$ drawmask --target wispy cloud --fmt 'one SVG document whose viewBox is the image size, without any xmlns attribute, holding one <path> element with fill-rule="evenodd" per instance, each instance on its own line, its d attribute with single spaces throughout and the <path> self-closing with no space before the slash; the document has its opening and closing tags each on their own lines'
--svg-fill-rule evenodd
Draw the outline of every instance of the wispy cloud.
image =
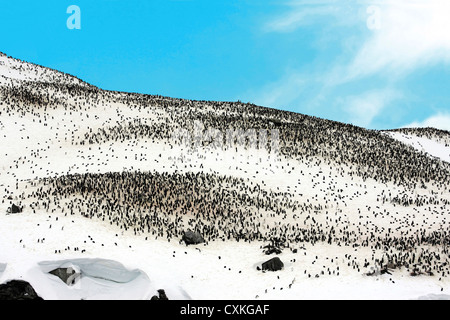
<svg viewBox="0 0 450 320">
<path fill-rule="evenodd" d="M 349 0 L 345 1 L 333 0 L 319 1 L 321 0 L 311 1 L 298 0 L 285 3 L 286 8 L 285 12 L 269 19 L 263 27 L 263 30 L 267 32 L 281 32 L 286 33 L 298 30 L 299 28 L 320 23 L 320 25 L 326 29 L 329 27 L 353 26 L 364 21 L 364 13 L 365 7 L 360 4 L 366 1 Z"/>
<path fill-rule="evenodd" d="M 450 113 L 439 113 L 434 115 L 433 115 L 422 121 L 416 121 L 402 127 L 408 128 L 427 127 L 432 127 L 444 130 L 446 130 L 450 131 Z"/>
<path fill-rule="evenodd" d="M 450 63 L 450 16 L 450 1 L 440 0 L 417 1 L 399 0 L 377 4 L 379 9 L 380 29 L 370 31 L 357 52 L 344 69 L 340 68 L 345 74 L 340 76 L 341 80 L 348 81 L 376 74 L 384 74 L 390 76 L 402 76 L 421 67 L 441 63 Z"/>
<path fill-rule="evenodd" d="M 293 71 L 291 75 L 285 75 L 279 80 L 272 83 L 260 91 L 261 101 L 269 102 L 273 105 L 279 105 L 288 102 L 305 105 L 302 95 L 311 91 L 311 85 L 328 108 L 339 109 L 342 114 L 346 114 L 348 121 L 361 126 L 370 126 L 378 115 L 396 100 L 408 98 L 398 89 L 404 86 L 402 81 L 421 68 L 430 68 L 441 65 L 450 65 L 450 0 L 393 0 L 373 1 L 367 0 L 329 1 L 304 1 L 298 0 L 286 3 L 286 11 L 272 18 L 262 26 L 265 32 L 274 32 L 286 36 L 307 26 L 314 26 L 327 32 L 316 33 L 327 41 L 333 37 L 339 48 L 327 47 L 329 60 L 321 59 L 319 64 L 309 68 L 310 74 Z M 445 120 L 449 123 L 447 115 L 439 115 L 423 121 L 423 123 L 438 125 L 442 128 Z M 298 79 L 315 79 L 301 83 L 301 90 L 293 90 L 299 83 Z M 324 90 L 316 90 L 319 82 Z M 376 28 L 370 28 L 374 21 Z M 341 90 L 344 85 L 346 90 Z"/>
<path fill-rule="evenodd" d="M 297 99 L 307 85 L 308 80 L 297 73 L 292 72 L 279 80 L 265 85 L 264 87 L 252 92 L 247 92 L 246 96 L 250 97 L 252 102 L 259 105 L 270 107 L 277 107 L 279 108 L 290 104 Z"/>
<path fill-rule="evenodd" d="M 342 8 L 326 5 L 318 5 L 316 4 L 311 6 L 309 5 L 302 6 L 294 5 L 296 6 L 291 5 L 291 10 L 271 20 L 263 27 L 266 32 L 291 32 L 296 30 L 300 27 L 316 23 L 317 23 L 319 17 L 324 18 L 337 17 L 342 15 Z"/>
<path fill-rule="evenodd" d="M 389 88 L 384 89 L 368 91 L 358 95 L 344 97 L 338 99 L 338 104 L 340 104 L 342 109 L 346 114 L 350 122 L 356 125 L 364 127 L 370 127 L 374 119 L 388 106 L 396 100 L 401 98 L 402 94 L 398 91 Z"/>
<path fill-rule="evenodd" d="M 379 73 L 402 75 L 419 67 L 439 63 L 450 63 L 450 0 L 409 0 L 361 1 L 353 0 L 344 1 L 312 1 L 297 1 L 289 2 L 285 13 L 272 19 L 264 25 L 263 30 L 270 32 L 289 32 L 310 24 L 328 25 L 334 28 L 345 25 L 353 25 L 359 30 L 365 30 L 353 38 L 356 50 L 351 54 L 345 52 L 347 63 L 335 66 L 333 76 L 343 82 Z M 379 28 L 370 30 L 369 22 L 377 18 Z M 325 24 L 321 17 L 327 17 Z"/>
</svg>

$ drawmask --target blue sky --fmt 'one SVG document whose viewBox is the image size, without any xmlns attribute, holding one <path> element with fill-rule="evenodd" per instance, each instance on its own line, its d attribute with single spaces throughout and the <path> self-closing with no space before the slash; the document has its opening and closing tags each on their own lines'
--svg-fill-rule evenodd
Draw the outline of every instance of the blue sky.
<svg viewBox="0 0 450 320">
<path fill-rule="evenodd" d="M 373 129 L 383 129 L 407 126 L 432 126 L 450 131 L 450 0 L 387 0 L 383 1 L 347 0 L 295 0 L 289 1 L 249 0 L 236 1 L 186 0 L 104 0 L 2 1 L 0 12 L 0 50 L 8 55 L 69 73 L 103 89 L 126 91 L 202 100 L 243 101 L 349 123 Z M 66 12 L 70 4 L 80 7 L 81 30 L 67 28 L 67 20 L 71 15 Z"/>
</svg>

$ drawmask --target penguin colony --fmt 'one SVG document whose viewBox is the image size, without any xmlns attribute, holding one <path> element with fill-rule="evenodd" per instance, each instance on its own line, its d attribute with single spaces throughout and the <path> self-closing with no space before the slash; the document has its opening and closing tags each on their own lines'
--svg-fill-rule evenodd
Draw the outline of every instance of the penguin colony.
<svg viewBox="0 0 450 320">
<path fill-rule="evenodd" d="M 133 231 L 135 235 L 178 241 L 185 230 L 190 229 L 202 234 L 206 241 L 253 241 L 277 243 L 284 248 L 295 250 L 305 244 L 325 243 L 356 248 L 371 248 L 373 255 L 360 262 L 349 256 L 349 266 L 358 271 L 371 266 L 385 270 L 405 267 L 414 275 L 435 275 L 441 278 L 450 275 L 449 261 L 450 165 L 413 149 L 376 130 L 368 130 L 351 125 L 240 102 L 199 101 L 102 90 L 71 76 L 1 55 L 0 67 L 10 62 L 10 69 L 24 76 L 19 79 L 0 74 L 0 129 L 5 128 L 6 119 L 23 119 L 41 127 L 47 134 L 38 144 L 32 143 L 2 171 L 0 177 L 13 179 L 14 183 L 2 183 L 3 202 L 20 204 L 25 212 L 45 212 L 49 214 L 80 215 L 88 219 L 106 222 L 120 230 Z M 250 175 L 235 176 L 199 170 L 191 172 L 183 161 L 172 163 L 176 170 L 162 172 L 151 169 L 97 172 L 89 171 L 93 163 L 108 169 L 108 158 L 118 158 L 115 148 L 117 144 L 125 145 L 134 155 L 133 160 L 145 163 L 148 150 L 136 150 L 142 141 L 165 145 L 170 151 L 181 143 L 173 139 L 173 131 L 185 129 L 194 134 L 194 121 L 200 121 L 206 128 L 214 128 L 224 133 L 231 129 L 279 130 L 279 145 L 278 163 L 282 171 L 298 178 L 297 183 L 281 190 L 265 183 L 261 176 L 255 179 Z M 76 151 L 83 162 L 62 174 L 53 172 L 51 160 L 46 168 L 39 164 L 55 148 Z M 445 144 L 450 141 L 450 132 L 427 128 L 404 132 L 437 139 Z M 33 140 L 25 125 L 17 124 L 17 140 Z M 26 179 L 17 177 L 17 170 L 28 170 L 31 175 Z M 250 149 L 248 141 L 236 148 L 236 154 Z M 203 149 L 215 154 L 224 151 L 202 144 Z M 97 149 L 105 152 L 104 157 L 96 159 L 91 151 Z M 331 169 L 314 175 L 309 171 L 319 167 Z M 374 199 L 374 203 L 360 203 L 369 194 Z M 268 169 L 264 160 L 260 160 L 261 172 Z M 143 117 L 132 117 L 127 110 L 139 113 Z M 201 159 L 197 158 L 194 166 L 202 168 Z M 106 107 L 115 113 L 102 114 Z M 160 153 L 161 162 L 168 160 Z M 358 190 L 349 195 L 347 189 Z M 270 138 L 267 145 L 270 152 Z"/>
</svg>

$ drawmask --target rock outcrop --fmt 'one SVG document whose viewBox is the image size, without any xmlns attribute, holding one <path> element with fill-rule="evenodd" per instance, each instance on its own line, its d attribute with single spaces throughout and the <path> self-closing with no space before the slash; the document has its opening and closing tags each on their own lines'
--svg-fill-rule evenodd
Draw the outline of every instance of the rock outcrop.
<svg viewBox="0 0 450 320">
<path fill-rule="evenodd" d="M 44 300 L 40 297 L 39 297 L 33 288 L 28 282 L 20 280 L 12 280 L 4 284 L 0 284 L 0 300 Z"/>
</svg>

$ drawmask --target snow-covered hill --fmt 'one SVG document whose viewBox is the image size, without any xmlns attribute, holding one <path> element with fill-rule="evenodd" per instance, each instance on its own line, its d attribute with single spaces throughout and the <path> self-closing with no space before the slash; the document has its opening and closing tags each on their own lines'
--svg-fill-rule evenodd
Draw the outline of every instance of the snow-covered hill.
<svg viewBox="0 0 450 320">
<path fill-rule="evenodd" d="M 77 78 L 61 72 L 57 72 L 51 69 L 45 67 L 32 64 L 10 57 L 5 54 L 0 52 L 0 84 L 5 84 L 17 81 L 24 81 L 43 82 L 59 84 L 89 86 L 89 85 Z"/>
<path fill-rule="evenodd" d="M 424 152 L 430 156 L 437 158 L 450 163 L 450 132 L 441 130 L 437 130 L 433 128 L 405 128 L 389 131 L 386 133 L 395 139 L 413 147 L 420 152 Z"/>
<path fill-rule="evenodd" d="M 13 279 L 27 280 L 44 299 L 149 299 L 163 288 L 170 299 L 408 299 L 449 295 L 449 245 L 450 164 L 415 149 L 418 142 L 431 155 L 436 146 L 417 139 L 412 146 L 399 139 L 400 135 L 365 129 L 333 121 L 236 102 L 196 101 L 102 90 L 63 73 L 0 55 L 0 62 L 0 199 L 0 283 Z M 68 286 L 48 272 L 48 268 L 73 265 L 83 275 L 77 286 Z M 261 272 L 258 267 L 273 256 L 262 252 L 267 244 L 276 244 L 282 252 L 276 255 L 284 262 L 284 269 L 276 272 Z M 187 228 L 199 232 L 206 242 L 188 247 L 180 241 Z M 236 140 L 248 134 L 240 143 L 233 138 L 231 146 L 220 142 L 232 131 Z M 179 142 L 176 132 L 194 138 L 191 144 Z M 249 143 L 256 138 L 260 143 L 264 139 L 261 129 L 267 134 L 267 144 Z M 137 275 L 125 281 L 114 281 L 120 276 Z M 12 204 L 23 210 L 19 213 L 11 213 Z M 199 123 L 208 131 L 198 131 Z"/>
</svg>

